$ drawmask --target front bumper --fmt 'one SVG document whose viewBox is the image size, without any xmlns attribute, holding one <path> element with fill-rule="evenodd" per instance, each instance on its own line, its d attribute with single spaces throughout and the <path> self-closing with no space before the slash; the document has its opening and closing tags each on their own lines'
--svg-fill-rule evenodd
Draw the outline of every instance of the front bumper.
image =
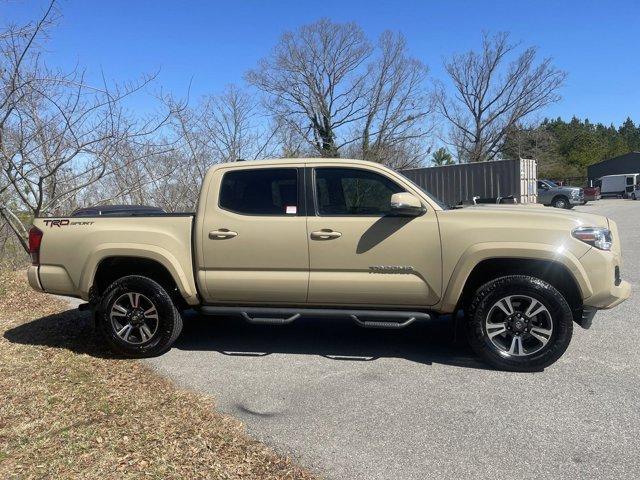
<svg viewBox="0 0 640 480">
<path fill-rule="evenodd" d="M 631 289 L 630 284 L 620 278 L 621 259 L 619 253 L 599 250 L 595 248 L 592 248 L 579 259 L 587 272 L 590 272 L 589 277 L 592 293 L 588 297 L 584 298 L 584 302 L 585 307 L 591 307 L 597 309 L 611 309 L 630 297 Z"/>
<path fill-rule="evenodd" d="M 620 285 L 612 287 L 605 291 L 599 293 L 585 300 L 585 305 L 592 306 L 598 309 L 609 309 L 613 308 L 629 298 L 631 291 L 631 286 L 627 281 L 622 281 Z"/>
<path fill-rule="evenodd" d="M 585 200 L 584 197 L 570 197 L 569 199 L 569 203 L 572 205 L 581 205 L 583 204 Z"/>
</svg>

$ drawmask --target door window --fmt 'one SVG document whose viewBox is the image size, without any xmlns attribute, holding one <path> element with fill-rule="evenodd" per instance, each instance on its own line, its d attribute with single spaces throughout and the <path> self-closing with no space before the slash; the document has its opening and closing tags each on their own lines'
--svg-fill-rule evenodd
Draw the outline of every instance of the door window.
<svg viewBox="0 0 640 480">
<path fill-rule="evenodd" d="M 223 177 L 220 192 L 219 204 L 220 208 L 236 213 L 246 215 L 265 215 L 278 216 L 297 215 L 299 210 L 298 195 L 298 176 L 297 169 L 289 168 L 238 170 L 225 173 Z"/>
<path fill-rule="evenodd" d="M 404 189 L 383 175 L 365 170 L 349 168 L 316 168 L 315 173 L 315 181 L 317 212 L 321 215 L 328 216 L 380 216 L 390 213 L 390 201 L 393 194 L 405 191 Z"/>
</svg>

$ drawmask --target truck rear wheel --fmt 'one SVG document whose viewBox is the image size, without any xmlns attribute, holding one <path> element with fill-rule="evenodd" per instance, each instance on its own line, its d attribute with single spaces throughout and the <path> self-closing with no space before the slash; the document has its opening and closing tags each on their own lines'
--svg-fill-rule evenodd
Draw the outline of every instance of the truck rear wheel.
<svg viewBox="0 0 640 480">
<path fill-rule="evenodd" d="M 487 283 L 478 289 L 467 309 L 467 336 L 473 350 L 488 363 L 499 369 L 524 372 L 542 370 L 557 361 L 566 350 L 571 340 L 573 328 L 573 316 L 569 305 L 561 293 L 551 285 L 537 278 L 523 275 L 513 275 L 498 278 Z"/>
<path fill-rule="evenodd" d="M 152 279 L 142 276 L 126 276 L 117 280 L 108 287 L 103 296 L 96 314 L 96 322 L 98 331 L 114 352 L 131 357 L 147 357 L 159 355 L 168 350 L 180 334 L 183 325 L 182 318 L 169 295 L 163 287 Z"/>
</svg>

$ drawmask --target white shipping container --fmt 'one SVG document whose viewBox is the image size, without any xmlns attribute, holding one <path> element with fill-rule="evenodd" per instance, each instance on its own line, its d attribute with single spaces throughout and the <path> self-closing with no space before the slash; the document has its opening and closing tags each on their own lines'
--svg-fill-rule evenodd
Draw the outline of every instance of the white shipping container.
<svg viewBox="0 0 640 480">
<path fill-rule="evenodd" d="M 537 162 L 533 159 L 520 159 L 521 178 L 520 195 L 520 203 L 537 203 Z"/>
</svg>

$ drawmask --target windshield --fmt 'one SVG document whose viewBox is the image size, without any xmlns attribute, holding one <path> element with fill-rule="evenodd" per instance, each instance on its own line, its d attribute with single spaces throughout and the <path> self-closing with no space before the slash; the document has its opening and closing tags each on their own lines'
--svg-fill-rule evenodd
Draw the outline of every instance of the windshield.
<svg viewBox="0 0 640 480">
<path fill-rule="evenodd" d="M 428 191 L 410 179 L 400 172 L 396 172 L 401 175 L 410 183 L 415 187 L 424 193 L 439 206 L 444 210 L 448 210 L 450 207 L 437 198 Z"/>
<path fill-rule="evenodd" d="M 550 180 L 545 180 L 543 181 L 551 187 L 554 188 L 554 187 L 558 187 L 558 185 L 554 182 Z"/>
</svg>

